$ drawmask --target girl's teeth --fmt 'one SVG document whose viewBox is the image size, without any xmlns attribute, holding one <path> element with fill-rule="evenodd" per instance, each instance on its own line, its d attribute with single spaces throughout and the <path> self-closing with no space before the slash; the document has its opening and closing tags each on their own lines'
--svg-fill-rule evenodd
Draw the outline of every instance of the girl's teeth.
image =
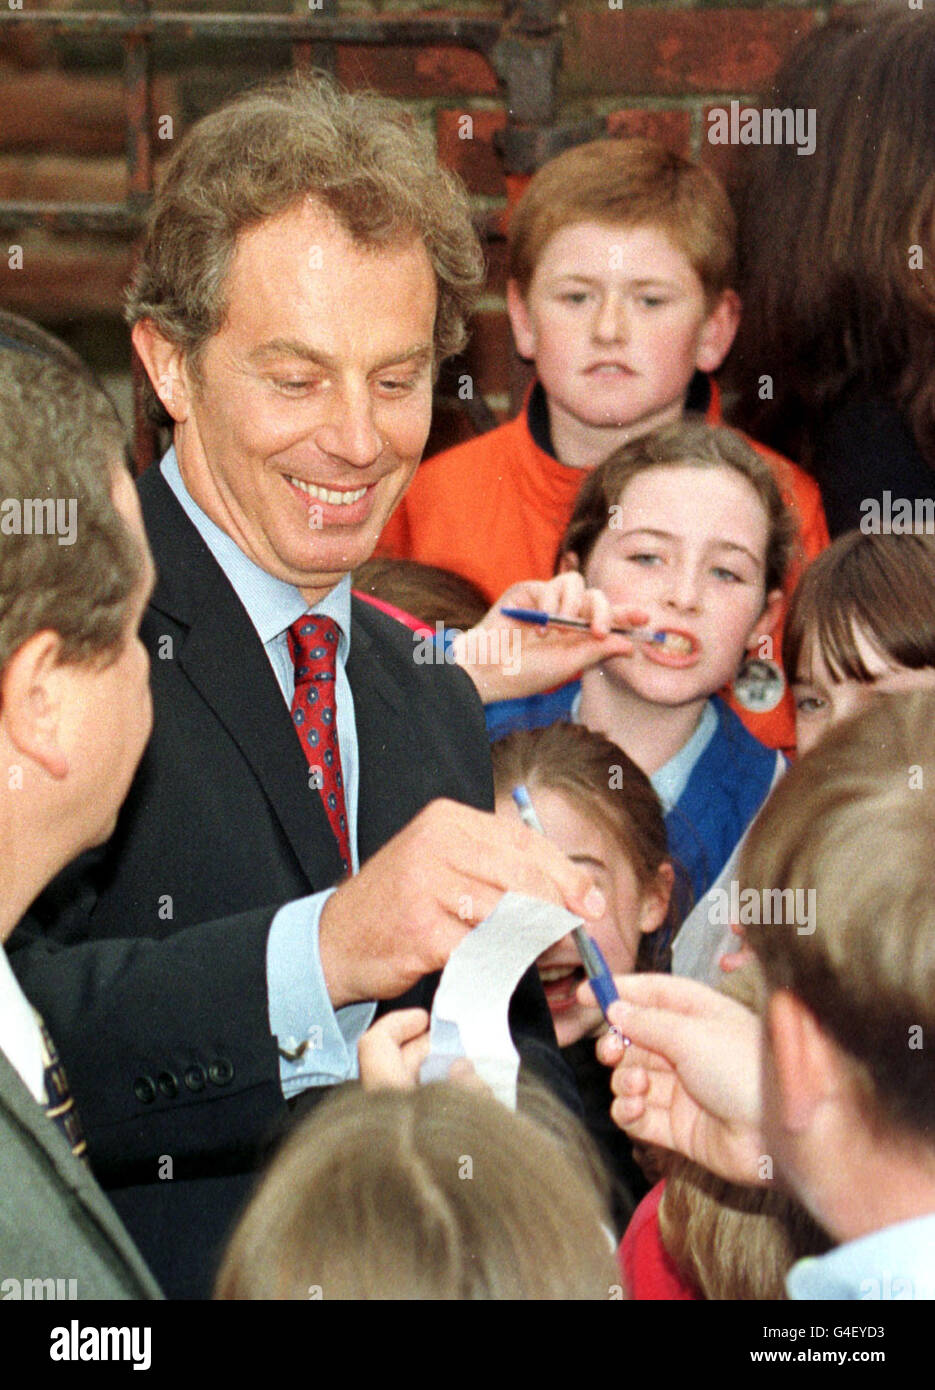
<svg viewBox="0 0 935 1390">
<path fill-rule="evenodd" d="M 664 641 L 661 645 L 664 650 L 668 650 L 675 654 L 689 654 L 692 650 L 692 643 L 688 638 L 680 634 L 666 632 Z"/>
</svg>

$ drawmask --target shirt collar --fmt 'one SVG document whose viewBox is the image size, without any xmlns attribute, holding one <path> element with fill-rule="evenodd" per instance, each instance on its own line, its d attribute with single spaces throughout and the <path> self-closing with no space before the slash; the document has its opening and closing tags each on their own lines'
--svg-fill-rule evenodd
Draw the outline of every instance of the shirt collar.
<svg viewBox="0 0 935 1390">
<path fill-rule="evenodd" d="M 40 1035 L 34 1012 L 12 972 L 4 947 L 0 943 L 0 1048 L 36 1100 L 42 1103 L 44 1092 L 44 1068 L 42 1057 Z"/>
<path fill-rule="evenodd" d="M 246 556 L 234 540 L 209 517 L 192 498 L 182 477 L 174 447 L 170 447 L 161 462 L 160 468 L 164 478 L 233 587 L 264 645 L 284 633 L 296 620 L 309 611 L 331 617 L 340 629 L 338 656 L 345 663 L 349 654 L 351 623 L 351 582 L 348 574 L 321 600 L 310 610 L 301 593 L 295 586 L 268 573 Z"/>
<path fill-rule="evenodd" d="M 786 1283 L 790 1298 L 798 1300 L 884 1300 L 933 1299 L 935 1292 L 935 1213 L 890 1226 L 839 1246 L 824 1255 L 798 1261 L 787 1274 Z"/>
</svg>

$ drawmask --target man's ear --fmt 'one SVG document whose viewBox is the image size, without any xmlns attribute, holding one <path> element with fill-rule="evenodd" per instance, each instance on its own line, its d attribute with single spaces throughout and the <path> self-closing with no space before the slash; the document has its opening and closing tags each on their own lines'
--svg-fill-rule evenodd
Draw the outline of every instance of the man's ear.
<svg viewBox="0 0 935 1390">
<path fill-rule="evenodd" d="M 734 290 L 728 289 L 723 292 L 706 319 L 701 331 L 696 359 L 696 367 L 703 372 L 712 372 L 718 369 L 730 350 L 740 322 L 741 306 L 740 298 Z"/>
<path fill-rule="evenodd" d="M 749 635 L 745 644 L 748 650 L 754 650 L 763 637 L 770 636 L 775 630 L 780 620 L 784 595 L 782 590 L 778 588 L 771 591 L 767 596 L 764 607 Z"/>
<path fill-rule="evenodd" d="M 841 1093 L 844 1082 L 839 1051 L 822 1030 L 810 1009 L 789 990 L 778 990 L 771 995 L 766 1006 L 765 1020 L 773 1067 L 779 1094 L 778 1100 L 782 1124 L 790 1133 L 802 1133 L 810 1126 L 819 1108 Z"/>
<path fill-rule="evenodd" d="M 166 409 L 176 422 L 180 423 L 187 419 L 190 408 L 190 398 L 183 351 L 167 339 L 150 319 L 143 319 L 134 324 L 131 335 L 133 343 L 150 379 L 153 388 Z"/>
<path fill-rule="evenodd" d="M 523 359 L 534 360 L 536 351 L 536 335 L 525 297 L 522 293 L 517 282 L 512 278 L 507 281 L 506 294 L 507 308 L 517 352 Z"/>
<path fill-rule="evenodd" d="M 18 755 L 40 765 L 54 779 L 66 777 L 69 766 L 63 740 L 65 707 L 69 688 L 69 667 L 60 662 L 61 638 L 50 629 L 33 634 L 12 656 L 0 676 L 0 721 L 8 739 Z"/>
</svg>

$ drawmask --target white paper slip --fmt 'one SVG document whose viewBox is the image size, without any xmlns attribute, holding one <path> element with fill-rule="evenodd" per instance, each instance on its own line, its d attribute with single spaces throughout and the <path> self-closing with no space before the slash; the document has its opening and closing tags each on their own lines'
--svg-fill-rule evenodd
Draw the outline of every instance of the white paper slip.
<svg viewBox="0 0 935 1390">
<path fill-rule="evenodd" d="M 520 1060 L 509 1031 L 508 1015 L 510 1000 L 523 974 L 543 952 L 583 922 L 563 908 L 516 893 L 505 894 L 489 917 L 468 933 L 449 958 L 435 995 L 430 1028 L 430 1052 L 419 1073 L 422 1082 L 444 1078 L 452 1061 L 466 1055 L 499 1100 L 515 1110 L 517 1078 Z"/>
</svg>

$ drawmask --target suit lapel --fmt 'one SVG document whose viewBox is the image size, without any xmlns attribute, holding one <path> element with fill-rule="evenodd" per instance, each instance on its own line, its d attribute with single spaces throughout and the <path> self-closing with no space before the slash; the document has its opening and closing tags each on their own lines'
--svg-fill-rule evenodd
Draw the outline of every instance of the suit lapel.
<svg viewBox="0 0 935 1390">
<path fill-rule="evenodd" d="M 346 671 L 353 691 L 359 756 L 358 848 L 361 864 L 407 824 L 425 803 L 423 762 L 412 721 L 412 703 L 390 673 L 365 626 L 370 610 L 356 598 L 353 603 L 354 619 L 351 652 Z"/>
<path fill-rule="evenodd" d="M 308 768 L 277 681 L 260 640 L 237 595 L 156 467 L 147 472 L 140 486 L 144 515 L 159 575 L 151 605 L 189 628 L 176 656 L 180 666 L 229 735 L 252 770 L 314 890 L 337 882 L 342 872 L 338 848 L 319 795 L 308 787 Z"/>
<path fill-rule="evenodd" d="M 0 1105 L 19 1129 L 29 1135 L 33 1143 L 42 1151 L 61 1184 L 72 1192 L 142 1284 L 154 1295 L 157 1291 L 152 1277 L 113 1209 L 85 1164 L 74 1157 L 66 1141 L 29 1091 L 2 1051 L 0 1051 Z"/>
</svg>

